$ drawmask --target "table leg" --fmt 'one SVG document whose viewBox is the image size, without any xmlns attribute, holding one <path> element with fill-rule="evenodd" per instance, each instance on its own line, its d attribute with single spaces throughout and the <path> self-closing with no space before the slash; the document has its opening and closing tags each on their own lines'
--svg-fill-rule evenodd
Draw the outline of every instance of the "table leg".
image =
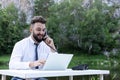
<svg viewBox="0 0 120 80">
<path fill-rule="evenodd" d="M 59 80 L 57 76 L 56 79 L 57 80 Z"/>
<path fill-rule="evenodd" d="M 6 75 L 2 75 L 1 78 L 1 80 L 6 80 Z"/>
<path fill-rule="evenodd" d="M 69 80 L 73 80 L 73 76 L 69 76 Z"/>
<path fill-rule="evenodd" d="M 103 74 L 100 75 L 100 80 L 103 80 Z"/>
</svg>

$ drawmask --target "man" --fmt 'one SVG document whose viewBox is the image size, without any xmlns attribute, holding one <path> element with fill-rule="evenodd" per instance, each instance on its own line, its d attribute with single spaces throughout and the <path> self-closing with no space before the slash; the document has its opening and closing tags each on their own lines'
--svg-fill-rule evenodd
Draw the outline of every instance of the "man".
<svg viewBox="0 0 120 80">
<path fill-rule="evenodd" d="M 9 64 L 9 68 L 12 69 L 41 69 L 45 63 L 46 60 L 48 55 L 50 54 L 48 53 L 53 53 L 57 50 L 56 49 L 54 45 L 54 44 L 53 40 L 47 35 L 46 25 L 45 27 L 46 20 L 41 16 L 35 16 L 31 21 L 30 29 L 31 35 L 28 37 L 16 43 L 13 49 Z M 14 77 L 14 78 L 11 79 L 13 80 L 25 80 L 23 79 L 22 79 Z M 45 80 L 43 79 L 32 79 L 35 80 Z"/>
</svg>

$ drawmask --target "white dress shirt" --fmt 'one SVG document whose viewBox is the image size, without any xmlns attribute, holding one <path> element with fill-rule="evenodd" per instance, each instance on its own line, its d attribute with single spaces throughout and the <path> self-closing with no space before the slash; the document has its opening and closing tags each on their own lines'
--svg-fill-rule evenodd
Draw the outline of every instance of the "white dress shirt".
<svg viewBox="0 0 120 80">
<path fill-rule="evenodd" d="M 32 36 L 28 37 L 16 43 L 13 49 L 10 60 L 9 65 L 9 69 L 34 69 L 35 68 L 30 68 L 29 65 L 29 64 L 31 61 L 35 61 L 35 49 L 36 45 L 35 47 L 34 42 L 32 38 L 30 37 Z M 49 54 L 50 52 L 51 54 L 51 51 L 50 46 L 49 48 L 43 40 L 42 42 L 40 42 L 37 49 L 38 53 L 38 57 L 39 61 L 41 59 L 46 59 Z M 39 66 L 39 69 L 43 68 L 41 67 L 43 66 Z"/>
</svg>

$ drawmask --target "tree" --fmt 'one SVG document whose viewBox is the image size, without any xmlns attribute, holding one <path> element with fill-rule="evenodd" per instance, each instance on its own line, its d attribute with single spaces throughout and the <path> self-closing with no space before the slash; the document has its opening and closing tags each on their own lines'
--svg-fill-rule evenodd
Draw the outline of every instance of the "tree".
<svg viewBox="0 0 120 80">
<path fill-rule="evenodd" d="M 54 35 L 55 42 L 60 50 L 60 48 L 62 48 L 67 47 L 65 48 L 88 51 L 86 52 L 91 53 L 100 53 L 106 50 L 107 51 L 109 51 L 116 47 L 116 42 L 114 38 L 113 39 L 113 32 L 115 31 L 117 30 L 119 26 L 118 21 L 119 23 L 119 18 L 115 18 L 113 14 L 114 14 L 116 8 L 113 6 L 108 6 L 107 4 L 101 3 L 101 1 L 100 0 L 96 0 L 88 6 L 84 6 L 82 0 L 64 0 L 63 2 L 54 5 L 49 8 L 51 13 L 50 12 L 50 16 L 48 19 L 48 26 L 51 26 L 49 27 L 48 27 L 50 31 L 49 32 L 53 37 Z M 110 31 L 114 31 L 112 32 Z"/>
<path fill-rule="evenodd" d="M 46 18 L 50 17 L 49 16 L 49 9 L 48 9 L 52 4 L 53 6 L 54 0 L 35 0 L 35 7 L 34 5 L 35 8 L 34 15 L 41 15 L 45 17 Z"/>
<path fill-rule="evenodd" d="M 0 35 L 1 33 L 0 38 L 0 48 L 1 54 L 10 54 L 12 50 L 14 45 L 17 41 L 23 37 L 23 27 L 24 29 L 23 24 L 22 25 L 18 15 L 18 11 L 13 4 L 10 4 L 9 6 L 3 9 L 0 9 Z"/>
</svg>

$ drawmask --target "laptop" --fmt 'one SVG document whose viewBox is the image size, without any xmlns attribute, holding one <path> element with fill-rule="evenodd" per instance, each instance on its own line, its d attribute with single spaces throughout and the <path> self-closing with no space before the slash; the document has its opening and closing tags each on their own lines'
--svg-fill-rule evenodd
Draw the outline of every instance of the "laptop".
<svg viewBox="0 0 120 80">
<path fill-rule="evenodd" d="M 49 54 L 48 58 L 47 59 L 45 64 L 44 65 L 42 70 L 66 70 L 73 56 L 73 54 L 56 54 L 52 53 L 54 54 Z"/>
</svg>

